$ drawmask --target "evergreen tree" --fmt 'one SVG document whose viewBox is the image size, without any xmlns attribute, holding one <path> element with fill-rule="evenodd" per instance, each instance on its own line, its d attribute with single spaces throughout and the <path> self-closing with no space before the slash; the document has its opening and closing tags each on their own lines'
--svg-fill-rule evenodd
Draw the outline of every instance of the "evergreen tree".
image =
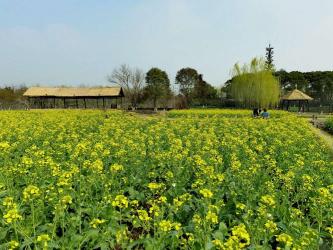
<svg viewBox="0 0 333 250">
<path fill-rule="evenodd" d="M 266 67 L 266 70 L 273 71 L 274 71 L 273 57 L 274 53 L 274 48 L 270 46 L 272 45 L 270 43 L 268 47 L 266 47 L 266 59 L 265 63 Z"/>
</svg>

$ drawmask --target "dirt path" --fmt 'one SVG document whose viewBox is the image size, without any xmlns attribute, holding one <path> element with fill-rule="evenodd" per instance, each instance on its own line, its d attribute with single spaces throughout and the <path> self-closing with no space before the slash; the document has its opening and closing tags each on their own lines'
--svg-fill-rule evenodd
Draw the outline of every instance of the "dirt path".
<svg viewBox="0 0 333 250">
<path fill-rule="evenodd" d="M 317 128 L 313 126 L 312 125 L 312 129 L 316 135 L 324 140 L 327 145 L 331 150 L 331 156 L 333 160 L 333 136 L 330 134 L 326 132 L 321 129 Z"/>
</svg>

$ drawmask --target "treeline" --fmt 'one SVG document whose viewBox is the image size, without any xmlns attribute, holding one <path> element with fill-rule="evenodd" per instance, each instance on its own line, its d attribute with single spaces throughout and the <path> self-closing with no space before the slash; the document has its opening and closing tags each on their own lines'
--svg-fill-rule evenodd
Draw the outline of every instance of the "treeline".
<svg viewBox="0 0 333 250">
<path fill-rule="evenodd" d="M 172 85 L 167 73 L 160 69 L 155 67 L 150 69 L 146 74 L 140 69 L 131 67 L 124 64 L 113 70 L 112 74 L 108 78 L 109 82 L 120 85 L 124 90 L 128 107 L 134 109 L 142 107 L 165 108 L 186 108 L 192 106 L 198 106 L 217 105 L 219 101 L 219 89 L 215 88 L 210 84 L 204 80 L 203 75 L 198 73 L 194 68 L 183 68 L 178 71 L 175 80 L 175 85 L 179 87 L 179 92 L 171 88 Z"/>
<path fill-rule="evenodd" d="M 123 64 L 113 70 L 107 78 L 112 86 L 118 85 L 122 87 L 125 93 L 125 97 L 122 103 L 123 108 L 127 109 L 150 108 L 156 109 L 161 108 L 165 109 L 170 108 L 186 108 L 196 106 L 220 106 L 220 100 L 221 89 L 214 87 L 205 80 L 202 74 L 198 73 L 194 68 L 183 68 L 178 71 L 176 78 L 171 80 L 166 72 L 156 67 L 151 68 L 148 72 Z M 23 97 L 23 93 L 28 89 L 24 86 L 16 87 L 9 86 L 0 88 L 0 109 L 15 109 L 27 107 L 27 100 Z"/>
<path fill-rule="evenodd" d="M 297 88 L 310 96 L 314 98 L 316 103 L 322 105 L 329 105 L 333 100 L 333 71 L 324 71 L 304 72 L 294 71 L 288 72 L 284 70 L 279 70 L 272 73 L 277 79 L 280 83 L 281 91 L 280 95 L 283 95 L 289 91 Z M 231 88 L 231 84 L 234 78 L 227 81 L 222 88 L 222 92 L 226 93 L 227 99 L 232 99 L 233 97 Z"/>
<path fill-rule="evenodd" d="M 276 76 L 280 83 L 282 90 L 286 91 L 291 90 L 296 88 L 306 93 L 315 99 L 319 103 L 322 105 L 329 105 L 333 100 L 333 71 L 324 71 L 304 72 L 294 71 L 288 72 L 284 70 L 280 70 L 273 73 Z"/>
<path fill-rule="evenodd" d="M 22 94 L 28 89 L 24 86 L 17 86 L 19 87 L 11 86 L 6 86 L 4 87 L 0 87 L 0 109 L 17 109 L 24 108 L 26 105 L 26 101 Z"/>
<path fill-rule="evenodd" d="M 183 68 L 178 71 L 174 80 L 171 80 L 166 72 L 158 68 L 152 68 L 146 73 L 140 69 L 131 67 L 124 64 L 114 69 L 108 77 L 110 85 L 120 85 L 124 90 L 126 97 L 123 107 L 131 109 L 144 108 L 184 108 L 200 106 L 222 107 L 229 106 L 234 106 L 233 99 L 236 95 L 234 90 L 231 89 L 231 84 L 234 79 L 234 77 L 226 82 L 221 88 L 215 88 L 204 79 L 203 75 L 193 68 Z M 279 82 L 281 87 L 281 96 L 288 91 L 296 88 L 306 93 L 315 99 L 311 104 L 317 106 L 330 106 L 333 100 L 333 71 L 324 71 L 306 72 L 278 70 L 273 72 L 273 74 Z M 27 88 L 25 85 L 19 86 L 10 86 L 0 87 L 0 109 L 16 109 L 27 107 L 27 102 L 23 95 Z"/>
</svg>

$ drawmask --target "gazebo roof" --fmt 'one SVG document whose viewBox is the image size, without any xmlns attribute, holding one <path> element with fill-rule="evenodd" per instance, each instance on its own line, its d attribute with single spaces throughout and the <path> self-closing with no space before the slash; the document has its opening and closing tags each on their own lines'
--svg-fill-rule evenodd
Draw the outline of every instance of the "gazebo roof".
<svg viewBox="0 0 333 250">
<path fill-rule="evenodd" d="M 312 100 L 314 99 L 301 91 L 297 89 L 294 90 L 289 92 L 280 99 L 284 100 L 295 101 L 310 100 Z"/>
</svg>

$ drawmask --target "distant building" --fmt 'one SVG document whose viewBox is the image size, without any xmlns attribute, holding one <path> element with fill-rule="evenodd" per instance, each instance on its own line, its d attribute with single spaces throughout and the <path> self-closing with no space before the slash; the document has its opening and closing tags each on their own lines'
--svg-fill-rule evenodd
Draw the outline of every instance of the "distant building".
<svg viewBox="0 0 333 250">
<path fill-rule="evenodd" d="M 31 108 L 97 108 L 117 108 L 122 104 L 122 100 L 124 96 L 123 88 L 119 87 L 112 87 L 90 88 L 68 88 L 66 87 L 62 88 L 36 87 L 32 87 L 27 89 L 23 96 L 28 98 L 29 106 Z"/>
</svg>

